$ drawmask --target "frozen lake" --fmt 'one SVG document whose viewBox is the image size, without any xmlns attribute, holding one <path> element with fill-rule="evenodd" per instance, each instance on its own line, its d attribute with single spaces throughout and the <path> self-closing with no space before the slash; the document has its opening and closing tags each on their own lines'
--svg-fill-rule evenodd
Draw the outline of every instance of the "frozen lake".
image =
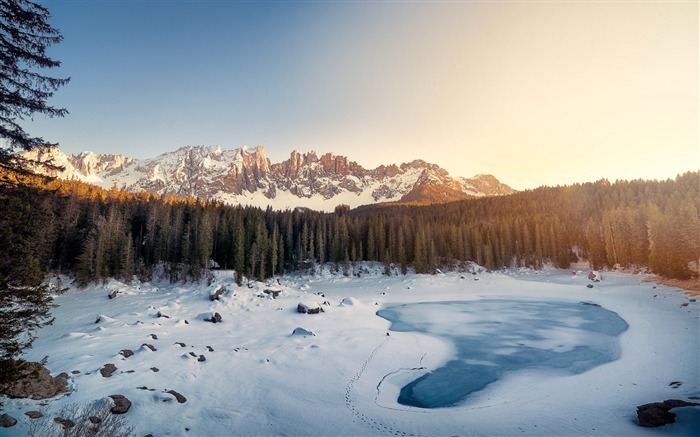
<svg viewBox="0 0 700 437">
<path fill-rule="evenodd" d="M 393 331 L 425 333 L 447 339 L 454 344 L 456 356 L 441 367 L 414 380 L 400 390 L 398 404 L 424 408 L 450 407 L 463 402 L 472 394 L 512 372 L 537 370 L 556 375 L 578 374 L 620 358 L 619 335 L 629 327 L 618 314 L 593 303 L 580 302 L 485 299 L 476 301 L 454 301 L 393 305 L 377 312 L 379 316 L 389 320 Z"/>
</svg>

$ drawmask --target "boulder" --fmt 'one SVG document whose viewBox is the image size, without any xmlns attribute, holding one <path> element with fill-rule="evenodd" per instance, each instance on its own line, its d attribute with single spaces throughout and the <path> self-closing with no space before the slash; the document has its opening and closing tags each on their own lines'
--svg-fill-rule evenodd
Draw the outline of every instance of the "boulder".
<svg viewBox="0 0 700 437">
<path fill-rule="evenodd" d="M 597 271 L 594 270 L 588 273 L 588 279 L 594 282 L 599 282 L 603 279 L 602 278 L 601 274 Z"/>
<path fill-rule="evenodd" d="M 116 298 L 118 292 L 115 290 L 111 292 L 108 295 L 108 297 L 110 300 Z"/>
<path fill-rule="evenodd" d="M 107 378 L 112 376 L 112 374 L 118 369 L 115 365 L 111 363 L 107 363 L 100 369 L 100 373 L 103 377 Z"/>
<path fill-rule="evenodd" d="M 215 313 L 207 315 L 199 315 L 204 318 L 203 319 L 204 321 L 214 323 L 221 323 L 222 319 L 221 315 L 217 312 L 215 312 Z"/>
<path fill-rule="evenodd" d="M 131 401 L 123 395 L 110 395 L 109 397 L 113 400 L 114 406 L 109 410 L 113 414 L 122 414 L 127 413 L 131 406 Z"/>
<path fill-rule="evenodd" d="M 280 290 L 265 289 L 263 292 L 274 299 L 276 299 L 279 295 L 281 291 Z"/>
<path fill-rule="evenodd" d="M 1 415 L 0 416 L 0 427 L 7 428 L 14 426 L 17 422 L 17 420 L 11 416 L 7 414 L 3 414 Z"/>
<path fill-rule="evenodd" d="M 75 426 L 75 422 L 69 419 L 65 419 L 60 417 L 56 417 L 53 422 L 62 426 L 65 432 L 65 435 L 68 435 L 69 430 Z"/>
<path fill-rule="evenodd" d="M 168 393 L 174 396 L 176 399 L 178 403 L 184 403 L 186 402 L 186 398 L 182 395 L 174 390 L 170 390 L 165 392 Z"/>
<path fill-rule="evenodd" d="M 141 345 L 141 349 L 147 348 L 152 351 L 155 352 L 157 350 L 153 345 L 144 343 L 144 344 Z"/>
<path fill-rule="evenodd" d="M 209 297 L 211 302 L 212 301 L 219 300 L 219 297 L 223 295 L 226 291 L 225 287 L 220 285 L 216 289 L 211 292 Z"/>
<path fill-rule="evenodd" d="M 32 419 L 35 419 L 43 417 L 43 413 L 39 411 L 33 410 L 31 411 L 29 411 L 25 412 L 25 415 Z"/>
<path fill-rule="evenodd" d="M 48 369 L 40 363 L 32 362 L 24 362 L 18 372 L 17 377 L 7 384 L 0 387 L 0 392 L 10 398 L 29 398 L 37 400 L 51 398 L 67 391 L 67 385 L 68 375 L 64 373 L 52 378 Z"/>
<path fill-rule="evenodd" d="M 658 427 L 675 422 L 676 414 L 670 412 L 671 409 L 679 407 L 694 406 L 700 405 L 700 403 L 689 402 L 675 399 L 670 399 L 662 402 L 648 403 L 637 407 L 637 414 L 640 426 L 645 427 Z"/>
<path fill-rule="evenodd" d="M 297 313 L 313 314 L 317 314 L 323 312 L 322 307 L 318 303 L 310 301 L 305 302 L 301 302 L 297 304 Z"/>
<path fill-rule="evenodd" d="M 134 355 L 134 353 L 132 350 L 128 349 L 124 349 L 118 352 L 126 358 L 128 358 Z"/>
</svg>

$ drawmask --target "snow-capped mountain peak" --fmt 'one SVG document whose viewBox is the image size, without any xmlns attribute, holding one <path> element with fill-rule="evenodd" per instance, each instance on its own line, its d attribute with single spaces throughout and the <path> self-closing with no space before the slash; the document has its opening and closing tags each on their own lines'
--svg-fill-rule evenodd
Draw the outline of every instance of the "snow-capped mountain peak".
<svg viewBox="0 0 700 437">
<path fill-rule="evenodd" d="M 346 204 L 351 207 L 382 202 L 408 202 L 435 203 L 471 197 L 510 194 L 513 190 L 490 175 L 478 175 L 471 179 L 451 177 L 446 170 L 422 160 L 414 160 L 409 163 L 382 165 L 374 169 L 367 169 L 346 157 L 329 153 L 319 155 L 313 150 L 305 154 L 293 149 L 288 159 L 278 163 L 270 163 L 263 146 L 247 146 L 230 150 L 216 146 L 186 146 L 151 159 L 137 159 L 117 154 L 98 154 L 88 151 L 75 155 L 67 155 L 57 148 L 29 152 L 24 156 L 39 161 L 51 161 L 65 169 L 51 175 L 66 179 L 75 179 L 107 188 L 115 186 L 131 191 L 146 191 L 166 196 L 191 196 L 231 203 L 283 209 L 301 207 L 331 211 L 339 204 Z"/>
</svg>

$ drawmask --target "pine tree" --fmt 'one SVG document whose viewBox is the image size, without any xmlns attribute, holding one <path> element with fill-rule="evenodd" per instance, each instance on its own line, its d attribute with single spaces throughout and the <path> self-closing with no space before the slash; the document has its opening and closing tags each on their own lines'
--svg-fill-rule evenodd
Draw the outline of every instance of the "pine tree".
<svg viewBox="0 0 700 437">
<path fill-rule="evenodd" d="M 234 257 L 233 261 L 234 269 L 236 272 L 236 281 L 238 285 L 242 285 L 246 267 L 245 260 L 245 231 L 242 218 L 238 215 L 235 220 L 236 220 L 233 245 L 234 249 Z"/>
<path fill-rule="evenodd" d="M 284 239 L 279 237 L 278 242 L 278 249 L 277 253 L 279 254 L 277 260 L 277 270 L 278 274 L 283 275 L 284 273 L 284 260 L 285 248 Z"/>
<path fill-rule="evenodd" d="M 374 228 L 370 219 L 367 237 L 367 247 L 366 245 L 367 255 L 366 260 L 373 261 L 377 260 L 376 247 Z"/>
<path fill-rule="evenodd" d="M 271 269 L 270 273 L 273 277 L 278 271 L 279 243 L 278 244 L 279 238 L 279 229 L 277 223 L 275 223 L 273 229 L 272 237 L 270 242 L 271 254 Z"/>
<path fill-rule="evenodd" d="M 428 271 L 427 264 L 427 258 L 426 249 L 425 236 L 422 230 L 419 230 L 414 241 L 414 261 L 413 259 L 414 268 L 416 273 L 425 273 Z"/>
<path fill-rule="evenodd" d="M 382 262 L 384 266 L 384 274 L 388 276 L 392 276 L 391 265 L 391 260 L 390 256 L 389 247 L 385 248 L 384 253 L 382 257 Z"/>
<path fill-rule="evenodd" d="M 85 287 L 96 278 L 96 273 L 95 261 L 96 253 L 96 246 L 97 246 L 95 238 L 91 234 L 83 245 L 83 249 L 77 260 L 77 264 L 74 270 L 74 274 L 76 278 L 76 284 L 80 287 Z"/>
<path fill-rule="evenodd" d="M 407 260 L 406 249 L 404 239 L 404 232 L 402 227 L 399 227 L 397 240 L 398 240 L 397 254 L 401 269 L 401 274 L 406 275 L 407 273 Z"/>
<path fill-rule="evenodd" d="M 24 165 L 24 160 L 13 154 L 16 149 L 29 150 L 34 147 L 48 148 L 54 145 L 41 138 L 29 136 L 18 122 L 37 113 L 45 114 L 50 117 L 62 117 L 67 114 L 67 110 L 48 106 L 47 101 L 58 88 L 66 84 L 70 79 L 55 78 L 40 74 L 38 70 L 54 68 L 60 66 L 60 62 L 49 57 L 46 53 L 47 48 L 61 41 L 62 37 L 59 31 L 47 23 L 50 17 L 48 9 L 36 3 L 26 0 L 0 0 L 0 72 L 0 137 L 7 140 L 6 148 L 0 148 L 0 166 L 18 167 Z"/>
<path fill-rule="evenodd" d="M 318 224 L 316 232 L 316 244 L 317 246 L 316 251 L 316 255 L 318 259 L 318 263 L 321 271 L 323 271 L 323 266 L 326 260 L 325 257 L 325 234 L 324 230 L 325 226 L 325 221 Z"/>
<path fill-rule="evenodd" d="M 44 281 L 49 266 L 42 252 L 52 244 L 50 231 L 53 227 L 53 218 L 51 212 L 42 201 L 42 193 L 20 186 L 9 186 L 3 182 L 0 186 L 0 387 L 13 379 L 14 373 L 21 362 L 18 358 L 24 350 L 31 347 L 37 329 L 51 323 L 50 310 L 53 305 L 49 287 Z"/>
<path fill-rule="evenodd" d="M 134 273 L 134 253 L 132 239 L 128 235 L 124 235 L 122 239 L 123 245 L 121 265 L 120 273 L 119 275 L 125 283 L 129 283 L 132 281 Z"/>
</svg>

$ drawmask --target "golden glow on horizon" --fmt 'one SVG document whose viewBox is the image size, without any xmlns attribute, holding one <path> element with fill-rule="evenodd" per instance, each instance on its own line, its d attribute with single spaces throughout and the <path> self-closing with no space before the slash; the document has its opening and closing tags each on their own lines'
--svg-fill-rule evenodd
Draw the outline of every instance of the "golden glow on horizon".
<svg viewBox="0 0 700 437">
<path fill-rule="evenodd" d="M 485 3 L 411 5 L 410 12 L 395 19 L 402 25 L 395 27 L 391 36 L 369 33 L 361 40 L 337 45 L 351 48 L 330 65 L 327 57 L 320 61 L 342 76 L 346 89 L 329 89 L 337 106 L 350 105 L 327 117 L 316 144 L 327 144 L 331 137 L 361 163 L 371 166 L 386 162 L 387 155 L 400 150 L 400 160 L 418 157 L 440 164 L 454 175 L 470 176 L 476 173 L 492 173 L 519 189 L 546 184 L 562 184 L 595 180 L 603 177 L 617 179 L 673 177 L 679 172 L 700 168 L 698 140 L 698 4 L 557 2 L 553 3 Z M 377 147 L 386 147 L 387 154 L 376 154 Z"/>
<path fill-rule="evenodd" d="M 88 150 L 150 158 L 188 144 L 220 145 L 229 148 L 262 144 L 273 163 L 287 159 L 292 149 L 342 154 L 366 167 L 422 159 L 439 165 L 457 177 L 489 172 L 516 189 L 608 179 L 660 179 L 700 168 L 699 121 L 699 2 L 589 1 L 414 1 L 342 2 L 139 2 L 139 15 L 133 15 L 133 5 L 120 2 L 50 2 L 66 39 L 56 48 L 63 72 L 74 80 L 50 102 L 71 112 L 67 118 L 40 120 L 36 135 L 56 141 L 70 154 Z"/>
</svg>

